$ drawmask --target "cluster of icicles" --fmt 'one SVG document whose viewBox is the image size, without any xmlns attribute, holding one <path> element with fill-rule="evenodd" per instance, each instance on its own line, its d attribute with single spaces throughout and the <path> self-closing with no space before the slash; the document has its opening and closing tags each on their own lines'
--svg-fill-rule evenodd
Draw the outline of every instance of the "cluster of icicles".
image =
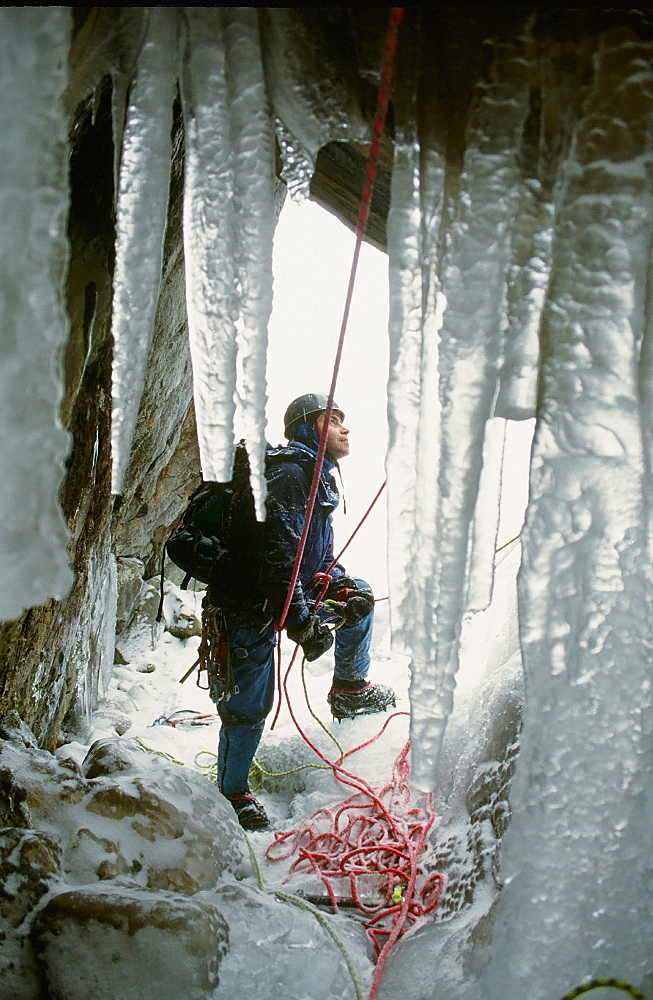
<svg viewBox="0 0 653 1000">
<path fill-rule="evenodd" d="M 652 976 L 649 856 L 653 855 L 651 752 L 653 616 L 650 541 L 652 363 L 650 261 L 653 226 L 650 150 L 653 80 L 651 43 L 632 10 L 619 32 L 584 22 L 587 40 L 574 60 L 561 57 L 555 38 L 522 30 L 487 46 L 491 70 L 471 95 L 460 162 L 445 161 L 438 113 L 415 118 L 427 67 L 404 67 L 395 84 L 395 151 L 388 233 L 391 292 L 388 487 L 392 627 L 411 652 L 412 779 L 417 788 L 434 788 L 445 726 L 452 707 L 462 616 L 489 600 L 496 535 L 504 418 L 538 417 L 520 583 L 520 628 L 528 695 L 513 799 L 516 811 L 502 853 L 503 892 L 484 997 L 560 995 L 570 982 L 619 970 L 640 982 Z M 236 401 L 248 443 L 260 511 L 263 497 L 266 328 L 270 310 L 275 120 L 279 118 L 281 151 L 292 149 L 285 100 L 307 121 L 308 152 L 345 133 L 342 122 L 322 122 L 291 74 L 303 57 L 283 62 L 294 41 L 283 36 L 284 8 L 147 8 L 147 29 L 129 93 L 119 174 L 114 312 L 114 491 L 120 492 L 136 418 L 159 288 L 170 162 L 171 108 L 178 83 L 185 130 L 184 254 L 197 422 L 205 478 L 229 479 Z M 0 71 L 4 132 L 0 224 L 2 323 L 0 559 L 5 620 L 69 588 L 65 530 L 57 497 L 68 445 L 56 413 L 62 396 L 61 351 L 67 335 L 64 301 L 68 191 L 66 164 L 68 124 L 63 108 L 70 29 L 69 9 L 3 8 Z M 263 60 L 258 17 L 278 16 L 268 59 Z"/>
</svg>

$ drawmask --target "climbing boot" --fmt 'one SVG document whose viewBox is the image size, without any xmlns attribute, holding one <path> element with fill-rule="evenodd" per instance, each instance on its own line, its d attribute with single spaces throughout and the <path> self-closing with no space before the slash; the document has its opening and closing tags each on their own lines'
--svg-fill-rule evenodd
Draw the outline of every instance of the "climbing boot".
<svg viewBox="0 0 653 1000">
<path fill-rule="evenodd" d="M 225 798 L 230 802 L 243 829 L 252 831 L 268 829 L 270 824 L 267 814 L 263 806 L 251 792 L 236 794 L 225 794 Z"/>
<path fill-rule="evenodd" d="M 327 697 L 333 716 L 340 721 L 344 718 L 354 718 L 360 715 L 372 714 L 385 711 L 390 705 L 394 707 L 396 703 L 394 691 L 389 686 L 377 684 L 365 683 L 360 687 L 354 690 L 347 690 L 337 686 L 335 681 Z"/>
</svg>

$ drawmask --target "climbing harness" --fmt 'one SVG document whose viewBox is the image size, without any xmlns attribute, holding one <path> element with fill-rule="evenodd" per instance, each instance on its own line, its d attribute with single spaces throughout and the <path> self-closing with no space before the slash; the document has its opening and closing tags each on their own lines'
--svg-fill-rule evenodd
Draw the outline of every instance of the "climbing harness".
<svg viewBox="0 0 653 1000">
<path fill-rule="evenodd" d="M 237 694 L 239 690 L 234 680 L 231 659 L 228 621 L 223 609 L 209 603 L 205 597 L 203 604 L 202 617 L 202 630 L 197 659 L 180 679 L 179 683 L 184 683 L 196 668 L 198 669 L 197 686 L 210 691 L 212 699 L 216 704 L 229 701 L 233 693 Z M 207 686 L 200 684 L 202 671 L 207 673 Z"/>
</svg>

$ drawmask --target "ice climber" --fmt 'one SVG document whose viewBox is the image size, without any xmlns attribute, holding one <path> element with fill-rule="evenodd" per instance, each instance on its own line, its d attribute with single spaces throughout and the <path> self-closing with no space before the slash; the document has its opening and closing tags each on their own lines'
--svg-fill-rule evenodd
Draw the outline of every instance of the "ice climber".
<svg viewBox="0 0 653 1000">
<path fill-rule="evenodd" d="M 244 829 L 265 829 L 269 824 L 264 808 L 249 790 L 248 775 L 274 699 L 275 673 L 274 665 L 275 629 L 285 603 L 304 520 L 328 397 L 310 392 L 291 402 L 284 416 L 286 447 L 268 448 L 266 459 L 266 519 L 255 536 L 244 530 L 219 579 L 209 586 L 204 602 L 204 627 L 213 638 L 209 663 L 209 686 L 221 720 L 218 753 L 218 786 L 232 804 Z M 339 563 L 329 571 L 332 578 L 321 604 L 313 611 L 320 587 L 315 576 L 326 571 L 333 561 L 332 514 L 340 499 L 331 470 L 349 453 L 349 434 L 342 410 L 334 405 L 327 434 L 326 455 L 319 482 L 317 498 L 299 574 L 284 625 L 289 638 L 300 645 L 307 660 L 315 660 L 334 644 L 334 635 L 327 623 L 335 626 L 335 670 L 328 700 L 333 716 L 342 719 L 386 710 L 396 700 L 392 688 L 367 682 L 374 613 L 373 594 L 365 580 L 349 577 Z"/>
</svg>

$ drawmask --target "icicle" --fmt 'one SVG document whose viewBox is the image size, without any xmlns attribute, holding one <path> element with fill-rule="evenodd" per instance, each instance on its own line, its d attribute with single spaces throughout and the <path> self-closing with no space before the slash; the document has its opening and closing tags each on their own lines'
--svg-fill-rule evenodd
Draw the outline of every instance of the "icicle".
<svg viewBox="0 0 653 1000">
<path fill-rule="evenodd" d="M 404 202 L 407 224 L 403 232 L 394 228 L 389 243 L 391 266 L 399 269 L 394 294 L 403 298 L 396 321 L 402 335 L 392 360 L 391 386 L 398 402 L 391 412 L 390 499 L 397 496 L 398 478 L 407 497 L 394 500 L 394 511 L 390 508 L 390 532 L 409 531 L 412 517 L 418 532 L 410 545 L 400 536 L 391 542 L 399 588 L 404 588 L 403 613 L 412 653 L 411 705 L 412 775 L 417 788 L 433 788 L 444 729 L 452 706 L 460 630 L 465 603 L 472 518 L 480 479 L 485 422 L 492 416 L 503 343 L 504 319 L 503 291 L 511 253 L 511 227 L 519 201 L 521 179 L 516 147 L 528 110 L 529 63 L 508 47 L 497 47 L 492 84 L 480 88 L 468 129 L 467 146 L 456 204 L 448 207 L 446 216 L 449 220 L 441 287 L 447 303 L 440 338 L 438 369 L 432 362 L 433 350 L 424 350 L 421 331 L 433 330 L 437 303 L 433 281 L 419 292 L 417 263 L 407 266 L 421 213 L 428 220 L 423 195 Z M 438 226 L 432 226 L 418 249 L 427 266 L 435 266 Z M 416 425 L 420 452 L 417 478 L 409 471 Z M 423 403 L 415 401 L 410 381 L 414 379 Z M 398 510 L 405 509 L 404 527 L 396 524 Z M 430 400 L 438 394 L 442 413 Z M 413 581 L 413 591 L 404 587 L 404 580 Z M 393 187 L 393 212 L 399 187 Z M 412 356 L 405 354 L 414 341 Z M 407 358 L 406 374 L 400 371 Z"/>
<path fill-rule="evenodd" d="M 111 116 L 114 158 L 114 190 L 117 194 L 120 189 L 120 168 L 123 152 L 124 133 L 129 112 L 128 103 L 131 88 L 138 69 L 139 61 L 146 38 L 151 18 L 152 9 L 145 7 L 122 7 L 111 19 L 115 25 L 115 37 L 111 73 Z M 99 80 L 96 90 L 99 99 L 103 80 Z"/>
<path fill-rule="evenodd" d="M 506 436 L 506 422 L 498 417 L 487 421 L 485 428 L 485 438 L 483 446 L 482 467 L 474 515 L 472 548 L 467 587 L 466 611 L 480 611 L 488 608 L 492 600 L 495 554 L 498 535 L 504 452 Z"/>
<path fill-rule="evenodd" d="M 652 974 L 653 911 L 651 907 L 653 694 L 651 659 L 653 652 L 653 585 L 649 539 L 651 483 L 642 448 L 642 390 L 638 369 L 641 344 L 650 329 L 649 261 L 653 229 L 653 186 L 650 173 L 651 127 L 653 123 L 653 46 L 606 34 L 593 63 L 596 76 L 587 90 L 556 223 L 551 284 L 545 309 L 541 389 L 520 580 L 520 624 L 527 693 L 521 752 L 511 796 L 514 816 L 503 845 L 502 878 L 505 884 L 499 908 L 489 976 L 482 993 L 489 1000 L 524 995 L 539 1000 L 563 994 L 571 985 L 596 977 L 616 976 L 645 987 Z"/>
<path fill-rule="evenodd" d="M 229 9 L 185 8 L 188 35 L 182 94 L 186 131 L 186 170 L 184 204 L 184 235 L 189 331 L 194 378 L 195 407 L 203 475 L 208 480 L 226 481 L 231 477 L 234 439 L 235 394 L 237 382 L 237 344 L 241 346 L 243 409 L 259 515 L 266 491 L 262 479 L 266 398 L 264 364 L 271 299 L 271 258 L 274 217 L 274 151 L 272 126 L 267 106 L 257 34 L 256 10 L 247 8 Z"/>
<path fill-rule="evenodd" d="M 68 125 L 63 104 L 71 17 L 66 7 L 4 7 L 0 13 L 0 100 L 3 129 L 3 149 L 0 164 L 2 201 L 0 213 L 0 421 L 2 425 L 0 503 L 0 578 L 3 583 L 0 605 L 0 621 L 16 618 L 24 609 L 41 604 L 50 597 L 63 598 L 72 583 L 72 575 L 67 562 L 68 535 L 58 500 L 70 440 L 58 419 L 63 390 L 61 349 L 68 335 L 68 321 L 64 305 L 64 287 L 68 258 L 66 230 L 68 207 Z"/>
<path fill-rule="evenodd" d="M 539 370 L 540 330 L 542 313 L 549 280 L 553 217 L 553 204 L 546 201 L 540 183 L 528 180 L 523 186 L 513 234 L 513 247 L 519 261 L 514 263 L 508 274 L 507 289 L 507 306 L 508 320 L 505 338 L 505 354 L 500 377 L 500 387 L 494 413 L 498 416 L 516 420 L 528 419 L 535 416 Z"/>
<path fill-rule="evenodd" d="M 418 134 L 414 111 L 419 63 L 418 53 L 404 48 L 394 87 L 395 139 L 390 212 L 387 225 L 389 256 L 390 312 L 389 318 L 390 364 L 388 391 L 389 442 L 387 460 L 388 484 L 388 573 L 391 602 L 393 644 L 410 649 L 425 636 L 415 628 L 424 604 L 434 599 L 429 584 L 433 579 L 431 560 L 434 550 L 438 503 L 437 484 L 439 461 L 437 444 L 440 406 L 435 384 L 443 301 L 437 279 L 438 249 L 437 234 L 442 222 L 444 162 L 423 116 L 422 134 Z"/>
<path fill-rule="evenodd" d="M 421 390 L 420 375 L 422 351 L 422 278 L 420 265 L 419 146 L 416 139 L 411 142 L 395 142 L 391 204 L 388 222 L 390 313 L 389 318 L 390 346 L 390 376 L 388 386 L 389 439 L 387 460 L 389 545 L 388 549 L 389 583 L 394 642 L 409 646 L 414 612 L 412 549 L 416 530 L 416 504 L 420 394 Z M 427 521 L 422 527 L 426 532 L 434 521 Z"/>
<path fill-rule="evenodd" d="M 265 498 L 264 466 L 267 392 L 266 375 L 268 324 L 272 307 L 272 250 L 275 221 L 274 133 L 268 109 L 256 11 L 252 8 L 233 8 L 224 10 L 230 101 L 231 133 L 233 137 L 233 156 L 234 212 L 237 220 L 238 276 L 240 295 L 240 316 L 238 326 L 238 346 L 241 369 L 238 399 L 241 419 L 250 457 L 254 494 L 259 517 L 263 518 Z"/>
<path fill-rule="evenodd" d="M 113 361 L 112 474 L 112 491 L 117 494 L 121 491 L 140 402 L 159 293 L 170 178 L 172 111 L 176 83 L 177 35 L 177 12 L 171 8 L 159 7 L 150 9 L 150 22 L 139 60 L 136 77 L 131 87 L 121 162 L 117 216 L 116 264 L 114 282 L 113 319 L 114 357 Z"/>
</svg>

